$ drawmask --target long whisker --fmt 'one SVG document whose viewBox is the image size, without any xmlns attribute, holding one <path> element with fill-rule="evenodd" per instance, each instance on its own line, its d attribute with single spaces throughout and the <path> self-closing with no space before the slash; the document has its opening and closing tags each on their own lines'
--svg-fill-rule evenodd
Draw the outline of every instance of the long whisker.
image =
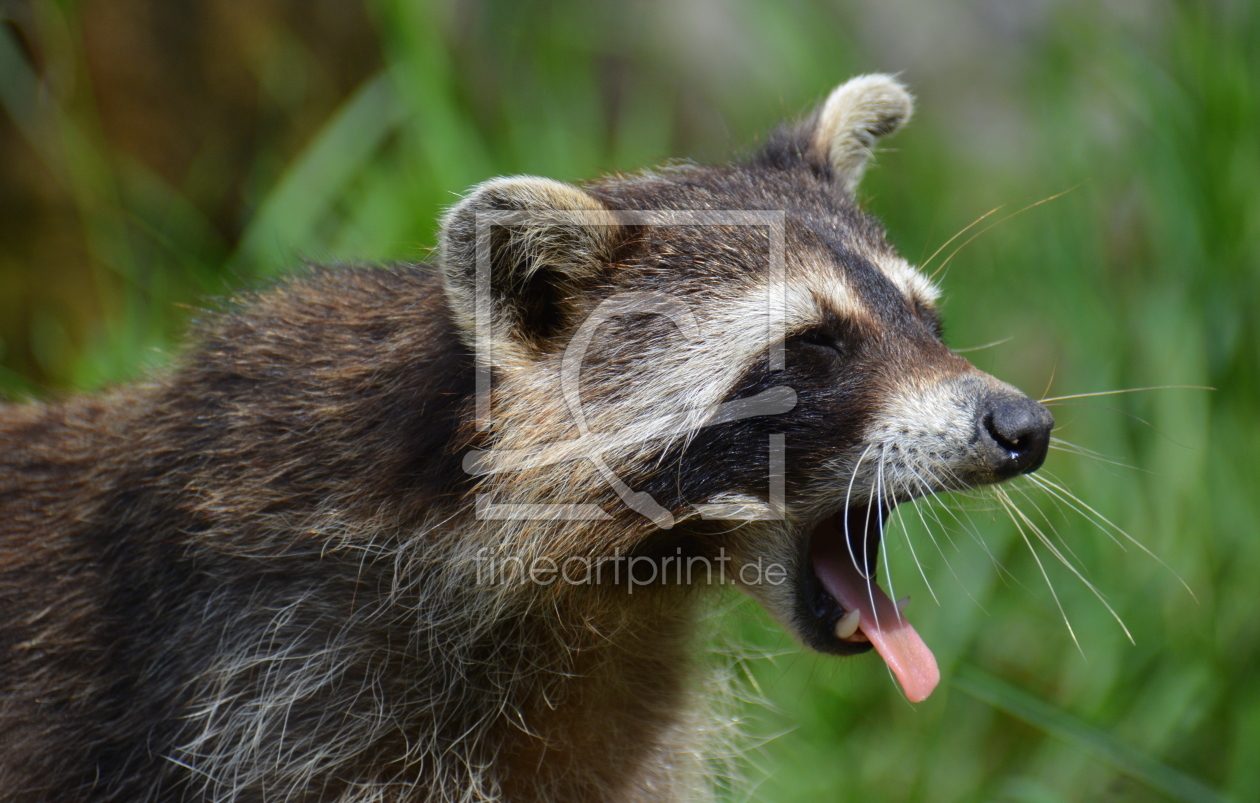
<svg viewBox="0 0 1260 803">
<path fill-rule="evenodd" d="M 845 510 L 849 510 L 853 487 L 857 477 L 860 466 L 874 444 L 870 443 L 859 457 L 853 468 L 846 492 L 845 503 Z M 849 518 L 846 514 L 844 521 L 845 542 L 854 568 L 865 577 L 863 569 L 859 567 L 853 547 L 849 524 Z"/>
<path fill-rule="evenodd" d="M 1055 499 L 1062 502 L 1102 531 L 1123 551 L 1127 551 L 1127 547 L 1113 532 L 1118 533 L 1139 546 L 1138 542 L 1121 529 L 1067 490 L 1063 485 L 1051 481 L 1049 471 L 1043 471 L 1040 476 L 1025 475 L 1029 482 L 1041 488 Z"/>
<path fill-rule="evenodd" d="M 1175 385 L 1171 386 L 1156 386 L 1132 388 L 1076 394 L 1056 397 L 1039 399 L 1038 401 L 1043 404 L 1073 399 L 1122 394 L 1155 390 L 1176 389 L 1191 389 L 1216 391 L 1216 388 L 1208 386 Z"/>
<path fill-rule="evenodd" d="M 1049 377 L 1047 379 L 1045 387 L 1041 395 L 1044 396 L 1048 394 L 1050 389 L 1053 385 L 1053 383 L 1057 374 L 1058 361 L 1056 359 L 1052 366 Z"/>
<path fill-rule="evenodd" d="M 1082 403 L 1078 402 L 1046 402 L 1044 406 L 1051 407 L 1063 407 L 1070 406 L 1104 410 L 1125 416 L 1147 427 L 1161 435 L 1167 436 L 1146 419 L 1131 412 L 1118 408 L 1106 405 Z"/>
<path fill-rule="evenodd" d="M 927 506 L 928 511 L 940 527 L 945 538 L 951 548 L 956 551 L 960 550 L 951 532 L 951 528 L 945 524 L 937 509 L 938 507 L 947 511 L 953 518 L 956 525 L 966 528 L 964 524 L 955 513 L 947 507 L 941 499 L 933 497 Z M 944 557 L 944 550 L 938 545 L 938 549 Z"/>
<path fill-rule="evenodd" d="M 929 280 L 933 278 L 948 266 L 949 262 L 964 248 L 977 238 L 998 225 L 1016 216 L 1043 204 L 1057 199 L 1077 189 L 1082 184 L 1078 184 L 1063 191 L 1028 205 L 984 227 L 974 234 L 953 250 L 935 271 L 929 276 Z M 987 217 L 1003 207 L 998 207 L 985 215 Z"/>
<path fill-rule="evenodd" d="M 1070 447 L 1076 450 L 1082 455 L 1087 456 L 1103 458 L 1107 458 L 1107 456 L 1101 452 L 1067 440 L 1053 435 L 1050 440 L 1055 443 Z"/>
<path fill-rule="evenodd" d="M 1004 584 L 1013 585 L 1032 593 L 1031 589 L 1021 579 L 1002 564 L 989 548 L 987 543 L 980 534 L 980 529 L 975 522 L 973 513 L 984 512 L 992 515 L 999 511 L 1010 515 L 999 503 L 992 489 L 975 489 L 970 493 L 955 494 L 968 502 L 980 503 L 984 500 L 985 507 L 977 507 L 972 505 L 951 507 L 942 503 L 941 507 L 963 527 L 982 548 L 993 564 Z M 959 516 L 960 512 L 966 516 L 966 522 Z"/>
<path fill-rule="evenodd" d="M 938 501 L 942 507 L 952 511 L 962 511 L 969 515 L 973 513 L 987 512 L 991 513 L 1001 508 L 993 502 L 991 494 L 987 493 L 988 488 L 974 488 L 957 490 L 951 495 L 956 502 L 947 505 L 943 499 Z"/>
<path fill-rule="evenodd" d="M 1079 569 L 1065 557 L 1037 525 L 1015 505 L 1003 489 L 1002 494 L 1010 505 L 1009 510 L 1017 514 L 1033 531 L 1045 547 L 1089 589 L 1094 595 L 1107 609 L 1118 623 L 1131 643 L 1136 643 L 1127 627 L 1119 615 L 1106 599 L 1104 595 L 1089 581 Z"/>
<path fill-rule="evenodd" d="M 896 510 L 896 514 L 901 525 L 914 560 L 927 589 L 936 604 L 940 606 L 940 602 L 927 576 L 922 562 L 918 557 L 908 530 L 902 517 L 902 504 Z M 916 513 L 919 517 L 929 538 L 935 543 L 935 539 L 930 530 L 916 501 L 911 503 Z"/>
<path fill-rule="evenodd" d="M 1075 402 L 1052 402 L 1045 406 L 1070 406 L 1087 407 L 1106 410 L 1125 416 L 1141 424 L 1169 442 L 1181 448 L 1189 448 L 1152 424 L 1145 419 L 1131 412 L 1117 408 L 1104 405 L 1098 405 Z"/>
<path fill-rule="evenodd" d="M 1103 453 L 1053 435 L 1050 439 L 1050 447 L 1063 451 L 1096 460 L 1100 462 L 1109 463 L 1122 467 L 1140 471 L 1146 471 L 1145 469 L 1120 462 Z"/>
<path fill-rule="evenodd" d="M 940 253 L 951 244 L 960 237 L 980 223 L 1006 206 L 1006 204 L 1002 204 L 981 215 L 947 240 L 922 263 L 920 267 L 920 271 L 925 270 Z"/>
<path fill-rule="evenodd" d="M 973 352 L 997 346 L 1009 342 L 1014 339 L 1014 336 L 1008 336 L 1008 337 L 995 341 L 978 346 L 963 348 L 957 348 L 951 349 L 956 353 L 966 353 Z"/>
<path fill-rule="evenodd" d="M 949 571 L 970 599 L 983 611 L 988 614 L 987 609 L 978 601 L 958 575 L 938 541 L 932 533 L 922 511 L 922 506 L 916 503 L 915 509 L 924 527 Z M 949 528 L 944 524 L 936 510 L 929 503 L 928 510 L 944 533 L 952 546 L 957 549 L 948 533 Z M 988 550 L 986 545 L 981 542 L 982 548 L 996 564 L 996 560 Z M 939 601 L 929 583 L 928 589 L 939 606 Z M 933 497 L 925 497 L 925 502 L 938 501 Z M 925 489 L 929 494 L 932 488 L 925 483 Z"/>
<path fill-rule="evenodd" d="M 1027 534 L 1024 528 L 1016 517 L 1017 510 L 1013 510 L 1011 504 L 1004 496 L 1000 488 L 994 488 L 994 494 L 1004 507 L 1036 562 L 1046 584 L 1072 638 L 1083 658 L 1087 659 L 1066 613 L 1050 579 L 1043 563 Z"/>
<path fill-rule="evenodd" d="M 898 505 L 894 510 L 894 512 L 914 561 L 927 588 L 934 601 L 939 605 L 939 601 L 927 577 L 924 565 L 918 556 L 908 527 L 902 513 L 902 508 L 906 505 Z M 899 483 L 899 487 L 893 490 L 894 500 L 898 491 L 902 492 L 910 499 L 916 501 L 921 494 L 914 487 L 904 480 Z M 931 487 L 924 487 L 920 480 L 921 489 L 926 495 L 931 493 Z M 922 515 L 918 510 L 918 505 L 914 501 L 906 503 L 913 505 L 922 522 Z M 924 520 L 923 522 L 925 531 L 930 539 L 934 539 Z M 904 467 L 912 473 L 913 469 L 909 464 Z"/>
<path fill-rule="evenodd" d="M 966 525 L 953 510 L 951 510 L 939 497 L 933 497 L 927 506 L 928 512 L 940 527 L 946 539 L 953 550 L 960 551 L 951 533 L 951 528 L 945 524 L 937 508 L 947 511 L 953 519 L 955 524 L 963 529 L 967 529 Z M 981 545 L 988 555 L 987 545 L 981 541 Z M 944 558 L 945 553 L 938 543 L 938 549 Z M 972 537 L 977 539 L 977 534 L 973 532 Z"/>
<path fill-rule="evenodd" d="M 1051 443 L 1048 448 L 1065 453 L 1093 460 L 1097 462 L 1144 473 L 1154 476 L 1156 474 L 1149 470 L 1121 462 L 1101 457 L 1071 445 L 1067 446 Z M 1107 473 L 1116 476 L 1110 472 Z"/>
<path fill-rule="evenodd" d="M 922 562 L 918 557 L 908 530 L 901 516 L 901 505 L 895 510 L 899 521 L 906 536 L 906 541 L 926 586 L 936 605 L 941 604 L 927 576 Z M 917 498 L 912 504 L 915 511 L 924 527 L 924 531 L 944 557 L 944 553 L 940 550 L 940 546 L 922 514 Z M 930 495 L 932 491 L 931 486 L 924 482 L 911 465 L 905 466 L 918 480 L 924 495 Z M 906 489 L 912 492 L 914 489 Z M 949 565 L 946 558 L 946 565 Z"/>
<path fill-rule="evenodd" d="M 968 516 L 965 522 L 959 512 L 945 502 L 940 496 L 933 495 L 925 497 L 928 511 L 936 521 L 954 550 L 960 549 L 950 534 L 951 528 L 944 523 L 937 509 L 938 507 L 948 513 L 958 527 L 962 528 L 981 548 L 992 564 L 999 578 L 1005 583 L 1013 583 L 1023 588 L 1024 584 L 1007 569 L 992 551 L 981 535 L 971 516 L 971 510 L 967 508 L 959 508 Z M 932 536 L 933 540 L 947 567 L 969 598 L 987 614 L 987 609 L 976 598 L 958 576 L 948 558 L 936 538 Z M 917 468 L 922 468 L 935 483 L 925 481 L 914 466 L 910 470 L 914 473 L 930 492 L 931 488 L 946 485 L 933 472 L 929 467 L 921 465 Z M 931 537 L 931 530 L 924 521 L 925 528 Z M 942 466 L 952 475 L 953 472 Z"/>
<path fill-rule="evenodd" d="M 1084 567 L 1084 563 L 1067 542 L 1046 513 L 1039 507 L 1026 486 L 1015 484 L 1010 484 L 1008 494 L 1009 498 L 1009 491 L 1015 491 L 1025 498 L 1037 513 L 1066 553 L 1082 566 L 1082 571 L 1088 571 Z M 1050 497 L 1050 501 L 1061 514 L 1065 515 L 1062 507 L 1057 499 Z M 1036 488 L 1044 493 L 1044 488 Z"/>
<path fill-rule="evenodd" d="M 1087 504 L 1062 486 L 1043 475 L 1039 476 L 1030 474 L 1028 479 L 1062 501 L 1088 520 L 1092 520 L 1118 544 L 1123 551 L 1124 547 L 1106 528 L 1109 527 L 1173 574 L 1197 603 L 1197 597 L 1184 578 L 1156 554 L 1138 540 Z M 1077 505 L 1088 511 L 1096 519 L 1090 519 Z M 1099 520 L 1108 526 L 1104 527 L 1097 524 Z"/>
<path fill-rule="evenodd" d="M 875 502 L 876 527 L 881 527 L 883 498 L 883 471 L 886 459 L 886 445 L 881 445 L 879 460 L 876 473 Z M 888 589 L 888 593 L 892 599 L 896 599 L 892 581 L 891 571 L 886 552 L 887 544 L 887 538 L 879 537 L 880 544 L 881 558 L 884 564 Z M 872 572 L 867 582 L 871 608 L 875 612 L 876 626 L 879 627 L 878 610 L 874 601 L 874 588 L 877 578 L 877 572 Z M 865 524 L 869 531 L 871 517 L 868 512 Z M 864 548 L 864 554 L 870 543 L 867 538 Z"/>
<path fill-rule="evenodd" d="M 934 469 L 944 469 L 948 472 L 948 467 L 942 466 L 932 467 L 919 463 L 916 468 L 911 469 L 927 489 L 945 487 L 949 487 L 949 483 L 944 480 Z M 941 527 L 943 533 L 951 548 L 958 552 L 958 546 L 953 537 L 950 528 L 946 526 L 933 506 L 938 505 L 942 507 L 947 507 L 940 496 L 931 496 L 929 509 Z M 955 522 L 962 526 L 962 522 L 957 515 L 950 514 L 954 517 Z M 919 472 L 919 469 L 928 475 L 925 479 Z M 938 549 L 944 558 L 944 552 L 938 544 Z M 949 471 L 952 479 L 953 472 Z M 977 536 L 973 532 L 973 538 Z"/>
</svg>

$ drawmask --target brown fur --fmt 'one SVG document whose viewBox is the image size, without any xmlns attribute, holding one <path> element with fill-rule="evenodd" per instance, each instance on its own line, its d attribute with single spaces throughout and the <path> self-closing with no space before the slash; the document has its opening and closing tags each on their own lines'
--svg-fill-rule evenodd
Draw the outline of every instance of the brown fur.
<svg viewBox="0 0 1260 803">
<path fill-rule="evenodd" d="M 723 169 L 694 167 L 576 187 L 526 177 L 479 186 L 446 217 L 438 266 L 313 269 L 205 322 L 174 366 L 149 381 L 94 397 L 0 408 L 0 800 L 649 801 L 695 799 L 706 787 L 698 681 L 688 660 L 704 586 L 670 579 L 635 586 L 630 570 L 592 584 L 536 584 L 519 577 L 482 578 L 486 560 L 587 560 L 606 568 L 633 556 L 654 572 L 678 558 L 779 561 L 794 579 L 791 588 L 738 581 L 803 640 L 824 651 L 850 651 L 830 635 L 830 613 L 810 612 L 809 530 L 848 504 L 900 501 L 941 488 L 1011 476 L 1004 452 L 965 441 L 991 402 L 1018 396 L 941 345 L 926 281 L 910 280 L 878 228 L 850 197 L 875 139 L 909 117 L 910 97 L 890 78 L 876 76 L 842 87 L 810 121 L 779 133 L 756 159 Z M 633 491 L 652 495 L 668 525 L 632 510 L 584 452 L 564 452 L 579 430 L 563 396 L 564 345 L 589 313 L 625 293 L 684 299 L 700 341 L 654 312 L 610 319 L 581 363 L 580 394 L 598 452 Z M 644 226 L 625 212 L 651 210 L 785 210 L 788 284 L 786 366 L 772 369 L 755 338 L 771 240 L 765 228 Z M 940 420 L 902 429 L 905 459 L 926 460 L 925 439 L 950 437 L 951 458 L 899 467 L 925 480 L 880 492 L 859 454 L 890 428 L 910 392 L 937 405 Z M 596 504 L 607 515 L 590 521 L 494 520 L 477 514 L 483 502 Z M 792 412 L 710 424 L 706 407 L 789 385 L 794 391 Z M 786 506 L 765 500 L 768 438 L 786 438 Z M 486 333 L 492 343 L 493 415 L 477 418 L 474 361 Z M 738 526 L 700 518 L 698 502 L 731 502 L 776 514 Z M 469 469 L 509 449 L 549 457 L 542 465 L 498 474 Z M 487 330 L 477 331 L 475 265 L 480 253 L 492 263 Z M 535 217 L 494 230 L 478 250 L 478 215 L 519 211 Z M 661 425 L 661 412 L 687 414 L 679 432 Z"/>
</svg>

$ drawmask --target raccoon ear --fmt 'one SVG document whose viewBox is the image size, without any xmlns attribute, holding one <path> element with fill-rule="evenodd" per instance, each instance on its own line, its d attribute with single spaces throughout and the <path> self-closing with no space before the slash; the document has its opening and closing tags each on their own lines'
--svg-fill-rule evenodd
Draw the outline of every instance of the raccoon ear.
<svg viewBox="0 0 1260 803">
<path fill-rule="evenodd" d="M 615 215 L 590 194 L 577 187 L 545 178 L 521 176 L 494 179 L 474 187 L 462 202 L 449 211 L 442 222 L 439 259 L 446 296 L 459 327 L 473 338 L 478 330 L 478 289 L 481 279 L 481 333 L 527 343 L 537 343 L 564 329 L 573 311 L 568 301 L 584 283 L 595 277 L 608 261 L 622 234 Z"/>
<path fill-rule="evenodd" d="M 872 74 L 853 78 L 835 89 L 817 111 L 809 146 L 810 157 L 829 165 L 845 191 L 851 194 L 861 180 L 872 154 L 872 149 L 877 139 L 892 133 L 904 124 L 912 115 L 913 99 L 905 87 L 890 75 Z"/>
</svg>

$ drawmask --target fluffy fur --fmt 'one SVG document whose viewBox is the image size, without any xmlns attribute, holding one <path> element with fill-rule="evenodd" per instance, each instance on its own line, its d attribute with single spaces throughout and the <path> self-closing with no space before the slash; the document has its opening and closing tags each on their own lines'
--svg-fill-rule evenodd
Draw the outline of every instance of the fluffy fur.
<svg viewBox="0 0 1260 803">
<path fill-rule="evenodd" d="M 898 257 L 851 196 L 876 140 L 910 117 L 910 95 L 889 76 L 864 76 L 837 89 L 814 115 L 777 133 L 755 157 L 728 167 L 691 166 L 577 187 L 537 178 L 497 179 L 477 187 L 445 217 L 437 264 L 307 271 L 205 323 L 173 366 L 146 382 L 93 397 L 0 408 L 0 801 L 658 801 L 692 799 L 703 791 L 702 718 L 688 654 L 707 582 L 685 582 L 670 560 L 727 561 L 727 578 L 755 597 L 803 642 L 833 653 L 855 649 L 831 635 L 835 611 L 818 610 L 809 535 L 823 518 L 1029 470 L 1038 460 L 1007 442 L 1018 392 L 979 372 L 939 342 L 932 285 Z M 529 568 L 616 570 L 588 582 L 541 582 Z M 695 224 L 691 210 L 757 212 L 766 216 Z M 740 567 L 778 563 L 788 582 L 746 579 Z"/>
</svg>

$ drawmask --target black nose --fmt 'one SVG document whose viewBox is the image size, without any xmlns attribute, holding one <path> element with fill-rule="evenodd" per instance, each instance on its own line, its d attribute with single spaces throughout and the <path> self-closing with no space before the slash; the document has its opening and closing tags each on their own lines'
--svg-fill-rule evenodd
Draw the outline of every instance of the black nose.
<svg viewBox="0 0 1260 803">
<path fill-rule="evenodd" d="M 1050 435 L 1054 422 L 1052 415 L 1044 406 L 1022 395 L 1007 393 L 994 393 L 982 405 L 979 426 L 979 446 L 989 469 L 1000 477 L 1005 478 L 1034 471 L 1042 465 L 1048 450 Z"/>
</svg>

